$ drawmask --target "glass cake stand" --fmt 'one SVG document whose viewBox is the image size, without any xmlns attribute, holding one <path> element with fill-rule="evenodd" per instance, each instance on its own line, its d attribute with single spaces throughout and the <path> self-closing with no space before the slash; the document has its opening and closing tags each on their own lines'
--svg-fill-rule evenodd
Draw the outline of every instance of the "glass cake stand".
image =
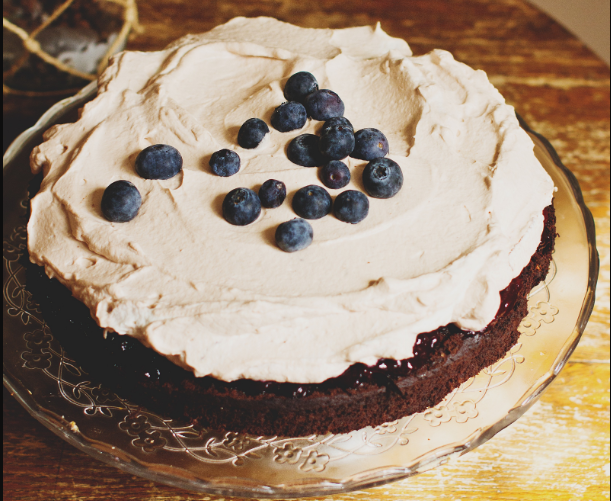
<svg viewBox="0 0 611 501">
<path fill-rule="evenodd" d="M 550 272 L 546 280 L 530 293 L 529 313 L 520 326 L 521 338 L 505 357 L 459 387 L 432 409 L 372 428 L 368 427 L 346 434 L 301 437 L 253 436 L 234 433 L 219 433 L 164 418 L 116 395 L 89 377 L 70 356 L 70 346 L 61 346 L 54 338 L 37 307 L 25 289 L 25 271 L 20 262 L 26 245 L 27 187 L 31 177 L 28 158 L 31 148 L 42 141 L 42 133 L 53 124 L 75 121 L 78 108 L 97 94 L 94 82 L 75 95 L 55 105 L 32 127 L 17 138 L 4 155 L 4 214 L 3 218 L 4 292 L 3 316 L 4 384 L 32 416 L 69 443 L 96 458 L 132 474 L 193 491 L 248 497 L 297 497 L 332 494 L 375 486 L 431 469 L 482 444 L 522 415 L 537 399 L 563 367 L 579 340 L 592 310 L 598 269 L 594 224 L 575 177 L 563 165 L 547 140 L 521 123 L 534 140 L 536 154 L 559 188 L 555 196 L 558 238 Z"/>
</svg>

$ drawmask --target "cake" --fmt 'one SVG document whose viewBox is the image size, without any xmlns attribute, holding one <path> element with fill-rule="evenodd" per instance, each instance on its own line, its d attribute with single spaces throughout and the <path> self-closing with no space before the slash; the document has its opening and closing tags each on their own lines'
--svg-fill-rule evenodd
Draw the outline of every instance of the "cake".
<svg viewBox="0 0 611 501">
<path fill-rule="evenodd" d="M 28 232 L 29 258 L 75 297 L 93 317 L 73 319 L 77 308 L 66 308 L 41 274 L 37 279 L 42 306 L 60 331 L 78 323 L 97 340 L 73 346 L 119 389 L 168 414 L 178 414 L 209 427 L 259 434 L 297 434 L 343 432 L 388 421 L 435 405 L 452 389 L 504 355 L 516 341 L 529 290 L 546 275 L 554 242 L 553 183 L 534 155 L 532 141 L 519 126 L 515 113 L 481 71 L 472 70 L 441 49 L 414 58 L 406 42 L 388 36 L 379 26 L 331 30 L 298 28 L 269 18 L 237 18 L 205 34 L 185 36 L 162 51 L 147 53 L 124 52 L 113 59 L 99 81 L 98 97 L 84 106 L 78 122 L 52 127 L 31 154 L 32 170 L 43 178 L 32 201 Z M 289 77 L 300 70 L 313 73 L 322 87 L 338 93 L 355 130 L 371 127 L 384 131 L 391 149 L 386 157 L 401 166 L 404 187 L 390 199 L 369 198 L 369 215 L 357 224 L 348 224 L 330 215 L 311 222 L 315 238 L 306 250 L 286 254 L 273 241 L 277 226 L 295 217 L 289 200 L 303 186 L 320 185 L 317 169 L 299 166 L 287 160 L 286 146 L 296 135 L 318 133 L 322 122 L 311 119 L 298 131 L 271 130 L 255 149 L 237 145 L 238 130 L 247 119 L 260 118 L 269 124 L 273 110 L 284 101 L 283 87 Z M 240 186 L 256 190 L 270 177 L 285 182 L 289 197 L 279 208 L 263 209 L 258 220 L 243 227 L 226 223 L 221 208 L 225 194 Z M 105 188 L 117 179 L 131 181 L 142 195 L 142 206 L 133 221 L 111 224 L 99 209 Z M 139 152 L 156 143 L 176 147 L 184 161 L 181 173 L 168 180 L 142 179 L 133 167 Z M 242 160 L 239 173 L 228 177 L 214 175 L 207 165 L 213 153 L 224 148 L 237 152 Z M 347 189 L 363 191 L 361 175 L 368 162 L 348 157 L 345 161 L 353 175 Z M 132 374 L 144 359 L 144 378 Z"/>
</svg>

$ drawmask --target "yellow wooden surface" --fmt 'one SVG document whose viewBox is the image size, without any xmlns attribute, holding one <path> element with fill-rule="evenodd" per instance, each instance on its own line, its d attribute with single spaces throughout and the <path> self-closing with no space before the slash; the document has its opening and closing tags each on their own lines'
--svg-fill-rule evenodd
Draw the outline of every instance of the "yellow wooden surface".
<svg viewBox="0 0 611 501">
<path fill-rule="evenodd" d="M 609 69 L 571 35 L 522 0 L 408 1 L 319 1 L 275 0 L 203 2 L 140 0 L 141 21 L 146 31 L 130 42 L 131 47 L 144 50 L 159 48 L 183 33 L 203 31 L 236 15 L 271 15 L 305 26 L 336 27 L 375 23 L 378 19 L 390 34 L 407 39 L 417 55 L 436 47 L 450 49 L 458 59 L 487 72 L 493 82 L 533 128 L 550 140 L 567 166 L 576 174 L 595 219 L 601 267 L 595 308 L 582 340 L 566 367 L 535 405 L 523 417 L 481 447 L 437 469 L 389 485 L 336 496 L 312 498 L 320 501 L 377 500 L 381 501 L 518 500 L 609 500 L 609 206 Z M 71 447 L 33 419 L 4 391 L 4 497 L 17 500 L 189 500 L 234 501 L 238 499 L 193 494 L 135 477 L 103 464 Z M 5 113 L 23 105 L 5 102 Z"/>
</svg>

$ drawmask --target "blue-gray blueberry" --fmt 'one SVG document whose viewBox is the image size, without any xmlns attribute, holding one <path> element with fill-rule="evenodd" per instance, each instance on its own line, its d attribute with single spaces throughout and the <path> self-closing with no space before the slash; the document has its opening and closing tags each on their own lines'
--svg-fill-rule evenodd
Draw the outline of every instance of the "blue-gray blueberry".
<svg viewBox="0 0 611 501">
<path fill-rule="evenodd" d="M 318 136 L 311 134 L 303 134 L 294 138 L 289 144 L 287 150 L 287 156 L 290 161 L 298 165 L 306 167 L 314 167 L 323 165 L 324 159 L 320 151 L 320 139 Z"/>
<path fill-rule="evenodd" d="M 365 168 L 362 175 L 363 184 L 366 192 L 372 197 L 383 199 L 391 198 L 397 194 L 403 185 L 403 175 L 400 166 L 395 162 L 388 158 L 376 158 L 370 162 Z"/>
<path fill-rule="evenodd" d="M 274 179 L 270 179 L 265 181 L 260 188 L 258 193 L 262 206 L 266 208 L 277 208 L 282 204 L 286 197 L 286 185 L 282 182 Z"/>
<path fill-rule="evenodd" d="M 142 177 L 146 179 L 159 179 L 163 180 L 172 178 L 182 170 L 183 162 L 182 156 L 177 149 L 169 145 L 163 144 L 156 144 L 143 149 L 138 155 L 135 162 L 136 172 Z"/>
<path fill-rule="evenodd" d="M 332 199 L 328 192 L 322 187 L 314 185 L 309 185 L 298 190 L 293 197 L 292 204 L 293 209 L 297 215 L 305 219 L 319 219 L 330 213 L 332 209 Z"/>
<path fill-rule="evenodd" d="M 351 154 L 355 146 L 355 137 L 353 131 L 349 128 L 342 125 L 332 125 L 322 131 L 320 138 L 320 149 L 322 154 L 327 158 L 334 160 L 339 160 L 344 158 Z"/>
<path fill-rule="evenodd" d="M 351 176 L 349 168 L 347 167 L 345 163 L 339 160 L 332 160 L 324 165 L 320 171 L 320 179 L 325 186 L 332 189 L 339 189 L 345 187 L 350 182 Z"/>
<path fill-rule="evenodd" d="M 352 190 L 348 190 L 339 194 L 334 201 L 333 208 L 335 216 L 343 222 L 355 224 L 360 222 L 368 215 L 369 209 L 369 202 L 367 196 L 360 191 Z"/>
<path fill-rule="evenodd" d="M 246 149 L 254 149 L 259 145 L 269 131 L 269 128 L 265 122 L 258 118 L 250 118 L 243 124 L 239 130 L 237 139 L 240 146 Z"/>
<path fill-rule="evenodd" d="M 295 101 L 304 104 L 307 96 L 319 88 L 316 78 L 310 72 L 302 71 L 292 75 L 287 81 L 284 90 L 284 95 L 287 101 Z"/>
<path fill-rule="evenodd" d="M 345 109 L 344 103 L 336 93 L 328 89 L 320 89 L 307 96 L 305 105 L 308 113 L 314 120 L 325 121 L 331 118 L 343 116 Z"/>
<path fill-rule="evenodd" d="M 293 252 L 305 249 L 313 242 L 313 230 L 311 225 L 303 219 L 299 218 L 294 219 L 280 224 L 276 230 L 275 235 L 275 239 L 277 244 L 280 249 L 286 252 Z"/>
<path fill-rule="evenodd" d="M 305 107 L 300 102 L 291 101 L 282 104 L 275 109 L 271 118 L 271 125 L 280 132 L 287 132 L 301 128 L 307 123 L 307 113 Z"/>
<path fill-rule="evenodd" d="M 346 118 L 342 116 L 337 117 L 333 117 L 325 121 L 323 125 L 320 130 L 320 134 L 322 134 L 328 129 L 335 126 L 341 126 L 349 129 L 354 133 L 354 129 L 350 121 Z"/>
<path fill-rule="evenodd" d="M 374 128 L 366 128 L 360 130 L 355 133 L 355 146 L 351 156 L 354 158 L 370 161 L 376 158 L 383 157 L 387 155 L 389 151 L 389 147 L 388 140 L 382 132 Z"/>
<path fill-rule="evenodd" d="M 105 189 L 101 202 L 101 210 L 105 218 L 112 222 L 128 222 L 135 218 L 141 206 L 142 201 L 141 196 L 138 190 L 131 182 L 124 180 L 120 180 L 112 183 Z"/>
<path fill-rule="evenodd" d="M 217 175 L 223 177 L 228 177 L 238 173 L 240 166 L 240 156 L 235 152 L 228 149 L 222 149 L 212 154 L 209 164 L 213 172 Z"/>
<path fill-rule="evenodd" d="M 231 224 L 241 226 L 247 225 L 255 221 L 259 216 L 261 212 L 261 203 L 259 197 L 253 190 L 246 188 L 236 188 L 228 193 L 223 201 L 222 208 L 224 218 Z"/>
</svg>

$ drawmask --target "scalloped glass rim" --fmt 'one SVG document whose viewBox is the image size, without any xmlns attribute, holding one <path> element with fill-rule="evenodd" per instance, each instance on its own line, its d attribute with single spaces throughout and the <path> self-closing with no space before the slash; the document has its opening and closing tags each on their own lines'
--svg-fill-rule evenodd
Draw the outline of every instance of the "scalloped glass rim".
<svg viewBox="0 0 611 501">
<path fill-rule="evenodd" d="M 367 488 L 401 479 L 432 468 L 479 446 L 521 416 L 533 404 L 564 366 L 579 341 L 593 308 L 595 287 L 598 275 L 598 256 L 595 246 L 595 228 L 592 215 L 585 205 L 579 185 L 575 177 L 562 163 L 550 143 L 541 135 L 531 130 L 518 114 L 522 127 L 529 132 L 541 154 L 548 157 L 557 176 L 564 182 L 567 195 L 578 207 L 581 228 L 587 247 L 587 287 L 572 331 L 563 328 L 566 337 L 553 360 L 519 397 L 504 416 L 491 422 L 458 441 L 451 441 L 422 452 L 416 459 L 405 465 L 368 468 L 368 458 L 361 459 L 359 471 L 343 478 L 332 478 L 325 476 L 303 475 L 297 478 L 271 477 L 265 480 L 247 477 L 234 470 L 227 476 L 211 475 L 204 466 L 198 473 L 169 464 L 161 464 L 145 454 L 138 454 L 118 444 L 113 446 L 112 439 L 100 440 L 89 437 L 74 428 L 73 424 L 48 406 L 44 400 L 24 385 L 18 374 L 13 373 L 7 350 L 4 356 L 4 385 L 32 416 L 64 440 L 92 456 L 132 474 L 185 489 L 213 494 L 270 498 L 327 495 Z M 93 97 L 98 89 L 95 81 L 74 96 L 59 102 L 48 110 L 33 127 L 22 133 L 8 148 L 2 160 L 5 178 L 11 164 L 35 137 L 69 112 L 75 110 Z M 5 212 L 4 221 L 4 235 L 7 235 L 7 216 Z M 5 304 L 4 318 L 6 324 L 7 310 Z"/>
</svg>

